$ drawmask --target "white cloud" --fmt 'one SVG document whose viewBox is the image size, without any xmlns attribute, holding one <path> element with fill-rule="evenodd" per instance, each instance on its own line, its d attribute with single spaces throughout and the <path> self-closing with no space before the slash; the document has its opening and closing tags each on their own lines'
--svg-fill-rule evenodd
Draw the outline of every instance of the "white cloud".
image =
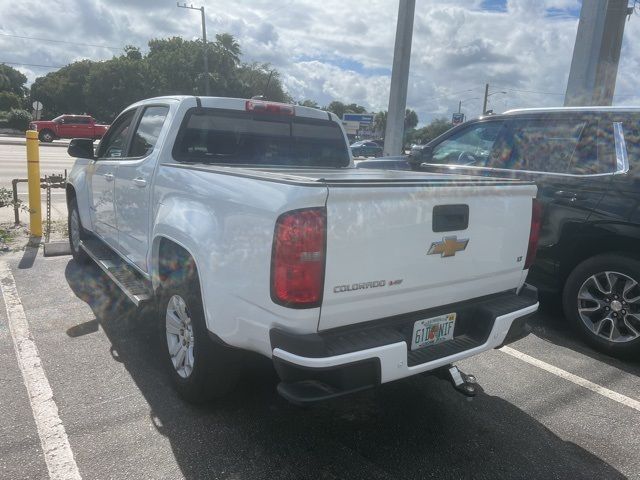
<svg viewBox="0 0 640 480">
<path fill-rule="evenodd" d="M 490 99 L 490 107 L 499 110 L 516 107 L 560 105 L 563 99 L 577 26 L 577 18 L 569 14 L 579 9 L 579 0 L 508 0 L 506 12 L 482 10 L 483 1 L 417 0 L 408 103 L 424 121 L 457 110 L 459 100 L 466 100 L 463 107 L 470 117 L 479 114 L 485 81 L 490 83 L 495 94 Z M 228 32 L 237 36 L 247 61 L 271 62 L 278 69 L 289 92 L 297 99 L 311 98 L 324 105 L 335 99 L 363 104 L 371 110 L 386 109 L 397 12 L 397 1 L 375 0 L 360 2 L 297 0 L 238 0 L 233 2 L 206 1 L 208 34 Z M 200 33 L 200 13 L 177 9 L 173 0 L 64 0 L 55 3 L 55 15 L 41 16 L 40 11 L 51 12 L 51 2 L 35 0 L 27 4 L 0 2 L 0 33 L 48 38 L 119 47 L 129 43 L 144 47 L 149 38 L 177 35 L 190 38 Z M 118 52 L 103 48 L 66 45 L 0 36 L 0 60 L 49 65 L 62 65 L 80 58 L 105 59 Z M 640 41 L 640 18 L 634 17 L 627 24 L 618 80 L 616 103 L 638 103 L 636 80 L 640 71 L 640 52 L 634 48 Z M 31 79 L 47 70 L 26 66 L 21 68 Z M 548 15 L 548 8 L 554 9 L 554 15 Z"/>
</svg>

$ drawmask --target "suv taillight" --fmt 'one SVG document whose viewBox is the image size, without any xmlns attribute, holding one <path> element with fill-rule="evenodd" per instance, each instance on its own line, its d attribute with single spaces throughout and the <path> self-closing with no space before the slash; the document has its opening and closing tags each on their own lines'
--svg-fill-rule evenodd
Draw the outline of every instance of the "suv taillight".
<svg viewBox="0 0 640 480">
<path fill-rule="evenodd" d="M 311 308 L 321 306 L 325 265 L 326 223 L 326 210 L 322 208 L 309 208 L 284 213 L 277 219 L 272 254 L 271 277 L 271 297 L 274 302 L 290 308 Z"/>
<path fill-rule="evenodd" d="M 537 199 L 533 199 L 532 208 L 532 212 L 530 234 L 526 259 L 524 269 L 528 269 L 535 262 L 536 252 L 538 246 L 539 236 L 541 226 L 542 214 L 542 207 L 540 203 Z"/>
</svg>

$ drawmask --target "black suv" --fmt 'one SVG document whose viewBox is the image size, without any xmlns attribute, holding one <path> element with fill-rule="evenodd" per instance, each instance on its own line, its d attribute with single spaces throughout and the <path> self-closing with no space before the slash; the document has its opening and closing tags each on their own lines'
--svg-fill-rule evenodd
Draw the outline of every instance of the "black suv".
<svg viewBox="0 0 640 480">
<path fill-rule="evenodd" d="M 543 220 L 536 263 L 529 272 L 528 281 L 542 291 L 561 293 L 565 315 L 594 347 L 613 355 L 638 355 L 640 348 L 640 108 L 587 107 L 515 110 L 470 121 L 454 128 L 427 144 L 414 147 L 410 156 L 360 162 L 358 167 L 426 170 L 434 172 L 507 177 L 532 180 L 538 185 L 538 197 L 543 207 Z"/>
</svg>

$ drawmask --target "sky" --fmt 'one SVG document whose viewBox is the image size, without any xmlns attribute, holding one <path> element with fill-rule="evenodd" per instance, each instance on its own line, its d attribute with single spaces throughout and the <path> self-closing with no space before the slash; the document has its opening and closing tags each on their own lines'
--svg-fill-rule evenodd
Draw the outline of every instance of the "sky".
<svg viewBox="0 0 640 480">
<path fill-rule="evenodd" d="M 462 100 L 462 111 L 470 118 L 480 114 L 485 83 L 490 83 L 489 108 L 497 112 L 519 107 L 562 106 L 580 11 L 580 0 L 417 0 L 407 106 L 417 111 L 421 125 L 435 118 L 450 117 Z M 313 99 L 323 106 L 334 100 L 364 105 L 369 111 L 387 110 L 398 5 L 398 0 L 347 1 L 343 0 L 194 0 L 193 6 L 205 5 L 208 37 L 224 32 L 235 35 L 243 50 L 243 61 L 270 62 L 280 71 L 285 87 L 295 100 Z M 0 0 L 0 62 L 7 62 L 27 75 L 29 82 L 59 66 L 81 59 L 104 60 L 120 54 L 124 45 L 133 44 L 146 51 L 148 39 L 176 36 L 192 39 L 201 35 L 200 12 L 177 8 L 174 0 L 33 0 L 26 2 Z M 640 78 L 640 48 L 632 46 L 640 45 L 640 15 L 634 14 L 626 25 L 614 105 L 640 104 L 640 90 L 635 79 Z"/>
</svg>

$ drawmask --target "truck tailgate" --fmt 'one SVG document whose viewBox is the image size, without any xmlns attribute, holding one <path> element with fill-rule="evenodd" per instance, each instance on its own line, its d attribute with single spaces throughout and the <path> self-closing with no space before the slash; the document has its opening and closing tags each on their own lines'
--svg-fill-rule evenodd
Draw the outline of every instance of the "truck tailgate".
<svg viewBox="0 0 640 480">
<path fill-rule="evenodd" d="M 323 330 L 462 301 L 519 287 L 523 277 L 530 229 L 532 200 L 536 193 L 536 186 L 527 184 L 515 184 L 457 183 L 453 180 L 432 185 L 400 184 L 376 185 L 330 185 L 327 203 L 327 247 L 324 292 L 318 329 Z M 463 226 L 465 206 L 468 206 L 468 227 Z M 439 225 L 434 225 L 434 214 L 438 219 Z"/>
</svg>

